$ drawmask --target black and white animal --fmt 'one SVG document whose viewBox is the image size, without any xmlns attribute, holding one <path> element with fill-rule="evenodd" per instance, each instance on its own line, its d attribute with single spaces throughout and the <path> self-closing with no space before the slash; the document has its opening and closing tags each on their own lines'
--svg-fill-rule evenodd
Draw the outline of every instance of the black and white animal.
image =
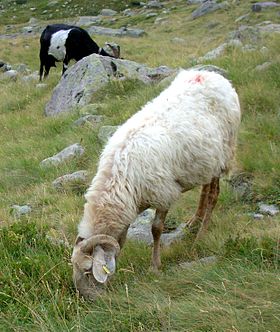
<svg viewBox="0 0 280 332">
<path fill-rule="evenodd" d="M 120 54 L 120 50 L 108 43 L 108 46 L 112 48 L 113 55 L 108 54 L 104 49 L 99 47 L 95 41 L 91 38 L 87 31 L 79 27 L 65 24 L 53 24 L 47 26 L 43 31 L 40 38 L 40 80 L 47 77 L 51 67 L 56 67 L 56 62 L 63 61 L 63 67 L 62 74 L 67 70 L 69 61 L 73 59 L 77 61 L 91 54 L 96 53 L 104 56 L 108 56 L 118 58 Z"/>
</svg>

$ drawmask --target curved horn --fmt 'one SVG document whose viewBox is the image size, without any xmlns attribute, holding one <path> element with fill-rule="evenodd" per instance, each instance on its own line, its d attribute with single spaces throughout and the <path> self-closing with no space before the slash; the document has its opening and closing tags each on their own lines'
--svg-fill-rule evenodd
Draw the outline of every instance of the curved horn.
<svg viewBox="0 0 280 332">
<path fill-rule="evenodd" d="M 118 46 L 116 47 L 107 42 L 106 45 L 110 47 L 112 51 L 115 58 L 119 58 L 120 56 L 120 47 Z"/>
<path fill-rule="evenodd" d="M 111 236 L 102 234 L 98 235 L 94 235 L 87 239 L 82 241 L 80 249 L 83 253 L 91 253 L 96 245 L 105 245 L 113 247 L 116 251 L 116 256 L 118 256 L 120 251 L 120 247 L 119 244 L 116 239 Z"/>
</svg>

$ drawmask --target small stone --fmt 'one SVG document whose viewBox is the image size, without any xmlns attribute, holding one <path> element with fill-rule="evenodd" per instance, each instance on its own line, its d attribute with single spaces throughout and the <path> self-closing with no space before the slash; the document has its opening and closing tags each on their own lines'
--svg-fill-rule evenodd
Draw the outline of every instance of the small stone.
<svg viewBox="0 0 280 332">
<path fill-rule="evenodd" d="M 206 264 L 211 264 L 217 262 L 217 257 L 215 256 L 211 256 L 207 257 L 204 257 L 196 261 L 189 262 L 185 262 L 178 265 L 183 268 L 191 268 L 196 265 L 201 264 L 205 265 Z"/>
<path fill-rule="evenodd" d="M 146 18 L 149 18 L 158 16 L 158 14 L 153 12 L 146 14 Z"/>
<path fill-rule="evenodd" d="M 270 205 L 262 203 L 260 203 L 258 204 L 259 208 L 259 212 L 265 214 L 272 216 L 274 216 L 278 214 L 279 212 L 279 208 L 275 205 Z"/>
<path fill-rule="evenodd" d="M 108 9 L 102 9 L 100 13 L 100 15 L 105 16 L 113 16 L 117 14 L 118 13 L 114 10 Z"/>
<path fill-rule="evenodd" d="M 252 215 L 254 219 L 259 220 L 260 220 L 264 219 L 264 215 L 259 213 L 255 213 Z"/>
<path fill-rule="evenodd" d="M 181 44 L 185 43 L 185 39 L 179 37 L 175 37 L 171 39 L 171 42 Z"/>
<path fill-rule="evenodd" d="M 22 81 L 28 82 L 33 81 L 38 81 L 39 79 L 39 77 L 38 72 L 35 72 L 29 75 L 21 77 Z"/>
<path fill-rule="evenodd" d="M 258 71 L 263 71 L 269 68 L 272 64 L 273 63 L 269 61 L 267 62 L 266 62 L 257 66 L 256 66 L 255 70 Z"/>
<path fill-rule="evenodd" d="M 13 69 L 9 70 L 3 73 L 2 76 L 2 77 L 14 80 L 16 80 L 17 76 L 18 76 L 18 72 L 15 70 L 11 70 Z"/>
<path fill-rule="evenodd" d="M 32 33 L 33 31 L 33 26 L 25 26 L 27 27 L 23 27 L 22 30 L 23 33 Z"/>
<path fill-rule="evenodd" d="M 55 155 L 51 157 L 44 159 L 40 164 L 40 166 L 44 167 L 53 166 L 57 166 L 62 163 L 81 156 L 83 155 L 85 151 L 83 147 L 78 143 L 76 143 L 62 150 L 62 151 Z"/>
<path fill-rule="evenodd" d="M 58 178 L 52 182 L 52 184 L 55 189 L 60 190 L 67 189 L 68 187 L 72 187 L 76 185 L 83 186 L 84 186 L 87 184 L 88 172 L 84 170 L 80 170 L 82 171 L 77 171 L 73 173 L 70 174 L 66 174 Z"/>
<path fill-rule="evenodd" d="M 23 215 L 29 214 L 31 211 L 32 210 L 30 206 L 28 205 L 22 205 L 24 206 L 17 205 L 13 205 L 12 207 L 12 211 L 15 217 L 19 218 L 20 217 Z"/>
<path fill-rule="evenodd" d="M 123 15 L 126 16 L 130 17 L 135 15 L 136 14 L 135 11 L 134 11 L 130 9 L 126 9 L 123 11 Z"/>
<path fill-rule="evenodd" d="M 36 84 L 36 86 L 37 89 L 42 89 L 47 87 L 48 85 L 45 83 L 40 83 Z"/>
<path fill-rule="evenodd" d="M 148 1 L 146 5 L 148 9 L 149 8 L 157 8 L 159 9 L 163 7 L 163 4 L 156 0 L 152 0 L 154 1 Z"/>
</svg>

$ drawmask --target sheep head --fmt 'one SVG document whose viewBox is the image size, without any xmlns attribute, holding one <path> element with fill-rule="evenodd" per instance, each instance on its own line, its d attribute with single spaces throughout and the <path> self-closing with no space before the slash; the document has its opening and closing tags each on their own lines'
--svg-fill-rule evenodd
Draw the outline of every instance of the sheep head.
<svg viewBox="0 0 280 332">
<path fill-rule="evenodd" d="M 116 264 L 116 258 L 120 251 L 120 247 L 117 241 L 113 237 L 106 235 L 95 235 L 87 239 L 77 238 L 71 259 L 73 266 L 73 279 L 76 288 L 83 297 L 92 300 L 94 300 L 98 294 L 102 291 L 104 285 L 110 276 L 115 272 Z"/>
<path fill-rule="evenodd" d="M 120 58 L 120 46 L 114 43 L 112 43 L 106 42 L 106 45 L 111 49 L 113 57 L 116 58 Z"/>
</svg>

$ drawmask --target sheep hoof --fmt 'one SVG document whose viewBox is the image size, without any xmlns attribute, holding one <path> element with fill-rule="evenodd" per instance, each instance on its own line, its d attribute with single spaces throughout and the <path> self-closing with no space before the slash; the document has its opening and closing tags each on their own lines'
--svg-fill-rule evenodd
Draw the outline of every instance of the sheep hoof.
<svg viewBox="0 0 280 332">
<path fill-rule="evenodd" d="M 149 269 L 150 271 L 151 272 L 157 275 L 159 275 L 161 273 L 160 268 L 153 265 L 151 265 Z"/>
</svg>

